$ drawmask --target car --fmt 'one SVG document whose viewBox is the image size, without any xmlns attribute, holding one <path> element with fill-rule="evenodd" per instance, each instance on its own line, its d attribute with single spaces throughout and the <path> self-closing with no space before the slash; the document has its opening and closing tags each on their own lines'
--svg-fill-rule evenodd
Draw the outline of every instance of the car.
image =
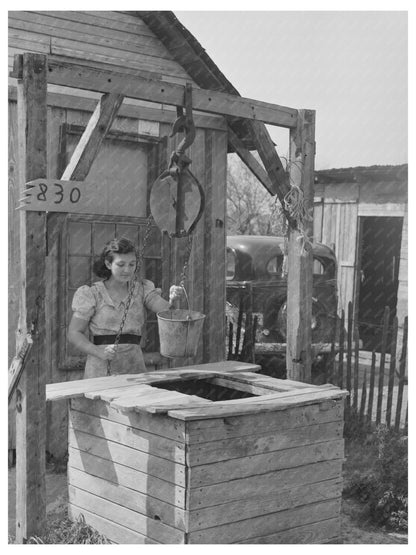
<svg viewBox="0 0 416 555">
<path fill-rule="evenodd" d="M 258 317 L 255 336 L 255 361 L 261 365 L 264 372 L 275 377 L 285 377 L 287 290 L 287 275 L 285 271 L 285 238 L 275 236 L 239 235 L 227 237 L 226 262 L 226 315 L 229 323 L 233 323 L 234 329 L 238 326 L 238 316 L 240 308 L 247 314 Z M 311 334 L 312 338 L 312 355 L 314 359 L 313 369 L 320 368 L 327 362 L 339 328 L 339 319 L 337 315 L 337 286 L 336 279 L 337 263 L 334 251 L 325 244 L 315 243 L 312 248 L 313 262 L 313 285 Z"/>
</svg>

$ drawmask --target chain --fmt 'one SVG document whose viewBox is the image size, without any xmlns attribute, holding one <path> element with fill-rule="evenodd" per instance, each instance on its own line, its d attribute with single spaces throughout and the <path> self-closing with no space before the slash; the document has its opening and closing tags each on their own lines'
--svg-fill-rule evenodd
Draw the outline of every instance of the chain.
<svg viewBox="0 0 416 555">
<path fill-rule="evenodd" d="M 192 234 L 188 234 L 188 240 L 187 245 L 185 251 L 185 258 L 179 284 L 184 290 L 185 288 L 185 281 L 187 276 L 186 276 L 189 264 L 190 254 L 191 256 L 192 244 Z"/>
<path fill-rule="evenodd" d="M 144 253 L 151 230 L 153 222 L 153 218 L 150 214 L 147 220 L 145 233 L 141 249 L 138 255 L 138 258 L 134 274 L 129 286 L 129 290 L 124 310 L 119 329 L 116 336 L 114 344 L 115 351 L 117 352 L 117 350 L 122 332 L 124 327 L 128 312 L 133 296 L 138 277 L 140 270 L 144 257 Z M 107 375 L 111 375 L 111 361 L 107 359 Z"/>
</svg>

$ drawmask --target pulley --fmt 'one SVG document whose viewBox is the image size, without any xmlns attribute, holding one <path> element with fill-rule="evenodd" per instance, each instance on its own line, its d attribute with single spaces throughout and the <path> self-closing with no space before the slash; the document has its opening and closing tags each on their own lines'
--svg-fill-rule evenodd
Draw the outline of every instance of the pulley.
<svg viewBox="0 0 416 555">
<path fill-rule="evenodd" d="M 166 231 L 170 237 L 183 237 L 189 235 L 194 229 L 202 214 L 204 206 L 204 192 L 199 182 L 189 169 L 191 159 L 185 154 L 185 150 L 192 144 L 195 138 L 195 128 L 192 115 L 192 84 L 187 84 L 185 88 L 185 116 L 182 107 L 177 107 L 177 118 L 174 122 L 170 138 L 179 132 L 184 132 L 185 136 L 176 149 L 172 152 L 168 168 L 153 183 L 150 194 L 150 210 L 156 224 L 162 231 Z"/>
</svg>

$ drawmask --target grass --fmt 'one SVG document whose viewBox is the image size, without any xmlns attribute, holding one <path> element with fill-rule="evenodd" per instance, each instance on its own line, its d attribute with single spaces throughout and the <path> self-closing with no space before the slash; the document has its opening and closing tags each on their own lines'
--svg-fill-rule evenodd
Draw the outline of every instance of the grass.
<svg viewBox="0 0 416 555">
<path fill-rule="evenodd" d="M 40 536 L 31 536 L 27 542 L 29 544 L 111 544 L 104 536 L 100 534 L 91 527 L 85 523 L 83 516 L 81 515 L 76 522 L 72 522 L 68 517 L 67 512 L 65 511 L 51 520 L 48 519 L 47 527 L 44 533 Z M 15 543 L 15 539 L 9 536 L 9 543 Z"/>
<path fill-rule="evenodd" d="M 371 524 L 389 530 L 397 532 L 407 532 L 408 518 L 408 469 L 407 430 L 397 432 L 384 426 L 380 426 L 365 431 L 352 417 L 346 427 L 346 461 L 344 467 L 344 499 L 351 499 L 357 502 L 356 514 L 352 517 L 362 524 Z"/>
</svg>

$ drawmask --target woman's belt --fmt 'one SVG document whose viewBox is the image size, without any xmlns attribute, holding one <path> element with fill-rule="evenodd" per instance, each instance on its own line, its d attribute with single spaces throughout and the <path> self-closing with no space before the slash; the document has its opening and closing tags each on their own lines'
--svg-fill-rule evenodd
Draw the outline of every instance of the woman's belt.
<svg viewBox="0 0 416 555">
<path fill-rule="evenodd" d="M 117 335 L 98 335 L 93 337 L 93 343 L 96 345 L 111 345 L 115 343 Z M 141 340 L 141 336 L 132 334 L 120 334 L 119 344 L 134 344 L 139 345 Z"/>
</svg>

